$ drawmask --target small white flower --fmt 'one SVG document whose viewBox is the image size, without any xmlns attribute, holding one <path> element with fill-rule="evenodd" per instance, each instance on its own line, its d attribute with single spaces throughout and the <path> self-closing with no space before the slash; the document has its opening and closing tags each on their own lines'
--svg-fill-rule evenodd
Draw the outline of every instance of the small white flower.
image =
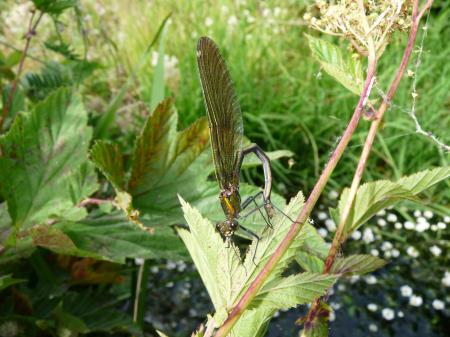
<svg viewBox="0 0 450 337">
<path fill-rule="evenodd" d="M 435 214 L 431 211 L 430 210 L 426 210 L 426 212 L 425 210 L 423 214 L 426 218 L 431 219 L 434 215 Z"/>
<path fill-rule="evenodd" d="M 415 228 L 415 226 L 412 222 L 408 221 L 407 220 L 404 224 L 405 229 L 411 230 Z"/>
<path fill-rule="evenodd" d="M 319 228 L 317 231 L 322 238 L 324 238 L 328 235 L 328 231 L 324 228 Z"/>
<path fill-rule="evenodd" d="M 384 258 L 386 259 L 390 259 L 392 255 L 391 252 L 392 251 L 388 251 L 384 252 Z"/>
<path fill-rule="evenodd" d="M 448 272 L 446 271 L 444 275 L 444 276 L 441 281 L 444 286 L 449 287 L 450 287 L 450 272 Z"/>
<path fill-rule="evenodd" d="M 399 318 L 403 318 L 404 317 L 404 313 L 402 311 L 398 311 L 397 315 Z"/>
<path fill-rule="evenodd" d="M 376 284 L 377 282 L 377 278 L 375 276 L 371 275 L 367 276 L 365 278 L 366 283 L 370 285 Z"/>
<path fill-rule="evenodd" d="M 325 222 L 325 224 L 327 228 L 330 232 L 332 232 L 336 230 L 336 226 L 335 222 L 331 219 L 327 219 Z"/>
<path fill-rule="evenodd" d="M 236 16 L 233 15 L 229 17 L 228 21 L 228 25 L 233 26 L 235 26 L 238 22 L 238 20 Z"/>
<path fill-rule="evenodd" d="M 152 266 L 150 269 L 151 273 L 156 274 L 159 272 L 159 268 L 156 266 Z"/>
<path fill-rule="evenodd" d="M 208 17 L 205 19 L 205 26 L 208 27 L 212 26 L 214 22 L 212 18 Z"/>
<path fill-rule="evenodd" d="M 402 296 L 405 297 L 410 297 L 413 293 L 413 292 L 412 288 L 407 285 L 403 285 L 405 286 L 400 287 L 400 291 Z"/>
<path fill-rule="evenodd" d="M 341 304 L 334 302 L 330 302 L 330 305 L 335 311 L 340 309 L 341 308 Z"/>
<path fill-rule="evenodd" d="M 361 232 L 358 230 L 354 231 L 351 235 L 351 238 L 354 240 L 359 240 L 362 236 Z"/>
<path fill-rule="evenodd" d="M 422 214 L 420 210 L 415 210 L 414 213 L 413 213 L 416 218 L 420 217 Z"/>
<path fill-rule="evenodd" d="M 385 225 L 387 224 L 386 220 L 385 220 L 381 218 L 380 217 L 377 221 L 377 224 L 381 227 L 387 226 Z"/>
<path fill-rule="evenodd" d="M 321 211 L 319 212 L 318 212 L 317 216 L 319 220 L 324 220 L 328 218 L 328 216 L 326 212 Z"/>
<path fill-rule="evenodd" d="M 345 291 L 346 290 L 346 286 L 344 284 L 340 283 L 337 287 L 339 291 Z"/>
<path fill-rule="evenodd" d="M 375 256 L 379 256 L 379 251 L 377 249 L 373 249 L 370 251 L 371 255 Z"/>
<path fill-rule="evenodd" d="M 436 225 L 431 225 L 431 227 L 430 227 L 433 232 L 434 230 L 434 232 L 438 230 L 438 226 Z"/>
<path fill-rule="evenodd" d="M 333 190 L 329 192 L 329 195 L 328 195 L 330 199 L 337 199 L 339 195 L 337 191 Z"/>
<path fill-rule="evenodd" d="M 378 213 L 377 211 L 377 216 L 380 216 L 381 217 L 386 215 L 386 211 L 384 209 L 380 210 Z"/>
<path fill-rule="evenodd" d="M 366 228 L 363 233 L 363 239 L 365 243 L 369 243 L 374 241 L 375 240 L 374 235 L 371 229 L 370 228 Z"/>
<path fill-rule="evenodd" d="M 350 278 L 350 283 L 353 284 L 357 282 L 360 278 L 360 276 L 358 275 L 352 275 Z"/>
<path fill-rule="evenodd" d="M 446 229 L 446 224 L 443 222 L 438 222 L 437 225 L 438 228 L 441 229 Z"/>
<path fill-rule="evenodd" d="M 173 270 L 177 268 L 177 266 L 176 262 L 172 261 L 169 260 L 168 262 L 167 260 L 166 267 L 168 270 Z"/>
<path fill-rule="evenodd" d="M 282 11 L 280 7 L 275 7 L 273 11 L 274 12 L 274 16 L 277 17 L 281 14 Z"/>
<path fill-rule="evenodd" d="M 442 252 L 441 248 L 437 247 L 439 246 L 433 245 L 434 246 L 430 247 L 430 252 L 435 256 L 440 256 Z"/>
<path fill-rule="evenodd" d="M 336 319 L 336 315 L 335 315 L 334 311 L 331 311 L 329 317 L 329 321 L 332 322 Z"/>
<path fill-rule="evenodd" d="M 370 311 L 374 312 L 378 310 L 378 306 L 377 305 L 373 303 L 369 303 L 367 306 L 367 309 Z"/>
<path fill-rule="evenodd" d="M 269 16 L 270 14 L 270 9 L 266 8 L 264 8 L 262 12 L 262 16 L 265 17 Z"/>
<path fill-rule="evenodd" d="M 277 310 L 274 314 L 273 317 L 276 318 L 280 316 L 280 311 Z"/>
<path fill-rule="evenodd" d="M 393 320 L 395 318 L 395 314 L 394 310 L 393 310 L 389 308 L 384 308 L 382 311 L 382 315 L 385 320 Z"/>
<path fill-rule="evenodd" d="M 390 250 L 394 247 L 393 246 L 392 243 L 388 241 L 384 241 L 381 246 L 381 250 L 385 251 Z"/>
<path fill-rule="evenodd" d="M 387 221 L 390 222 L 396 222 L 398 218 L 396 217 L 398 216 L 392 213 L 389 213 L 387 217 Z"/>
<path fill-rule="evenodd" d="M 450 216 L 444 216 L 443 220 L 444 220 L 445 223 L 450 223 Z"/>
<path fill-rule="evenodd" d="M 428 221 L 425 217 L 421 216 L 422 217 L 418 217 L 417 220 L 418 223 L 427 223 Z"/>
<path fill-rule="evenodd" d="M 136 265 L 140 265 L 139 266 L 143 264 L 144 264 L 144 259 L 142 258 L 135 258 L 135 261 Z"/>
<path fill-rule="evenodd" d="M 416 258 L 420 255 L 419 254 L 418 250 L 414 247 L 411 246 L 407 248 L 407 254 L 412 257 L 415 258 Z"/>
<path fill-rule="evenodd" d="M 396 258 L 400 256 L 400 252 L 399 250 L 394 248 L 393 250 L 392 248 L 391 255 L 392 257 Z"/>
<path fill-rule="evenodd" d="M 412 295 L 410 298 L 409 303 L 410 305 L 418 307 L 422 305 L 423 301 L 422 297 L 420 296 Z"/>
<path fill-rule="evenodd" d="M 373 324 L 369 324 L 369 330 L 370 332 L 374 332 L 374 333 L 378 331 L 378 329 L 377 325 L 376 325 L 372 323 Z"/>
<path fill-rule="evenodd" d="M 423 232 L 429 229 L 430 228 L 430 224 L 427 222 L 421 222 L 417 223 L 417 224 L 415 228 L 417 232 Z"/>
<path fill-rule="evenodd" d="M 434 309 L 439 310 L 443 310 L 445 307 L 445 303 L 443 301 L 436 299 L 434 301 L 433 299 L 432 305 Z"/>
</svg>

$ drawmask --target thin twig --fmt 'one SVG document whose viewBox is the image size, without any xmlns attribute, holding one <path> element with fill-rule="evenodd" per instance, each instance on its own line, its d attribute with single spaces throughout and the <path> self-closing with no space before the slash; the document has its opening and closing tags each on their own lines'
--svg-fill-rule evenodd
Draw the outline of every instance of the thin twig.
<svg viewBox="0 0 450 337">
<path fill-rule="evenodd" d="M 12 83 L 8 98 L 5 103 L 2 110 L 2 115 L 0 119 L 0 132 L 1 132 L 4 122 L 8 116 L 9 110 L 14 101 L 14 97 L 21 74 L 23 70 L 25 58 L 26 58 L 32 37 L 36 34 L 36 29 L 43 16 L 44 12 L 40 12 L 35 22 L 33 23 L 36 13 L 36 9 L 31 10 L 31 15 L 30 19 L 27 33 L 25 35 L 26 42 L 24 48 L 22 52 L 21 58 L 16 75 L 15 79 Z"/>
<path fill-rule="evenodd" d="M 375 73 L 376 64 L 375 60 L 369 60 L 368 68 L 364 87 L 352 117 L 346 129 L 323 171 L 296 220 L 291 226 L 288 232 L 276 249 L 274 253 L 249 287 L 237 304 L 232 310 L 225 322 L 218 330 L 215 335 L 217 337 L 222 337 L 226 336 L 249 305 L 279 261 L 300 232 L 328 181 L 332 173 L 348 144 L 358 124 L 363 112 L 363 103 L 367 98 Z"/>
<path fill-rule="evenodd" d="M 2 45 L 17 52 L 21 52 L 22 54 L 22 50 L 7 42 L 0 40 L 0 45 Z M 42 64 L 43 64 L 46 62 L 41 59 L 35 56 L 31 55 L 28 52 L 25 56 L 33 60 Z"/>
</svg>

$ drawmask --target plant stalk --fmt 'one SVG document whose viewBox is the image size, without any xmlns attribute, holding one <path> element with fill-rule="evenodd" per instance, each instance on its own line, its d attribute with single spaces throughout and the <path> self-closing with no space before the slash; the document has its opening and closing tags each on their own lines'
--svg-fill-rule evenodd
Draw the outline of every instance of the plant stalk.
<svg viewBox="0 0 450 337">
<path fill-rule="evenodd" d="M 366 101 L 372 84 L 375 73 L 376 64 L 375 60 L 369 60 L 366 77 L 362 92 L 352 117 L 346 129 L 323 171 L 296 220 L 291 226 L 288 232 L 266 264 L 254 280 L 227 318 L 224 323 L 218 330 L 215 335 L 217 337 L 222 337 L 226 336 L 256 295 L 278 262 L 295 239 L 305 223 L 328 181 L 332 173 L 348 144 L 355 130 L 362 115 L 364 102 Z"/>
<path fill-rule="evenodd" d="M 422 16 L 431 5 L 432 1 L 429 0 L 418 14 L 418 0 L 414 0 L 413 6 L 412 23 L 407 45 L 404 52 L 400 65 L 387 93 L 382 102 L 371 125 L 369 132 L 366 138 L 361 156 L 356 169 L 350 189 L 349 195 L 341 215 L 340 221 L 325 263 L 324 273 L 329 273 L 334 262 L 339 248 L 345 241 L 347 237 L 344 233 L 346 224 L 354 202 L 365 168 L 369 156 L 380 124 L 387 109 L 394 96 L 408 63 L 416 40 L 419 23 Z"/>
<path fill-rule="evenodd" d="M 16 91 L 19 79 L 23 70 L 25 58 L 27 57 L 28 50 L 33 36 L 36 35 L 36 29 L 42 18 L 44 13 L 40 12 L 35 22 L 33 23 L 36 13 L 36 9 L 34 9 L 30 12 L 32 13 L 30 19 L 27 32 L 25 35 L 26 42 L 22 53 L 16 76 L 13 82 L 12 82 L 10 91 L 7 99 L 5 103 L 2 110 L 2 115 L 0 118 L 0 132 L 7 117 L 11 106 L 13 104 L 15 92 Z"/>
</svg>

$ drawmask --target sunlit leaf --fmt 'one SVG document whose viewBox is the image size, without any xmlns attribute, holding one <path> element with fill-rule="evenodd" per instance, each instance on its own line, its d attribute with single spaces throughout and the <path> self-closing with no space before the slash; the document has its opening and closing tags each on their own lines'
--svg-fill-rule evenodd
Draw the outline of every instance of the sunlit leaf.
<svg viewBox="0 0 450 337">
<path fill-rule="evenodd" d="M 350 53 L 344 53 L 336 46 L 325 40 L 306 35 L 313 56 L 321 65 L 326 72 L 350 91 L 359 96 L 361 94 L 364 81 L 364 79 L 361 62 L 357 59 L 351 58 Z"/>
<path fill-rule="evenodd" d="M 366 222 L 378 212 L 383 209 L 392 206 L 399 201 L 407 199 L 418 202 L 417 194 L 446 179 L 450 176 L 450 167 L 441 167 L 420 172 L 413 175 L 402 178 L 395 182 L 384 180 L 377 181 L 364 184 L 359 187 L 354 203 L 346 224 L 346 233 L 348 235 Z M 341 214 L 348 197 L 349 190 L 347 187 L 341 195 L 338 207 L 339 214 Z"/>
<path fill-rule="evenodd" d="M 178 229 L 179 234 L 186 246 L 194 262 L 215 307 L 216 313 L 214 317 L 216 325 L 220 325 L 227 316 L 228 311 L 242 295 L 267 261 L 274 253 L 276 248 L 287 233 L 292 222 L 289 218 L 295 218 L 301 209 L 304 199 L 300 192 L 283 210 L 286 216 L 278 212 L 272 220 L 273 229 L 269 228 L 260 233 L 260 240 L 254 239 L 243 259 L 240 252 L 234 244 L 227 245 L 210 221 L 204 218 L 197 210 L 181 199 L 182 207 L 189 230 L 182 228 Z M 247 310 L 232 331 L 230 335 L 239 337 L 252 336 L 262 336 L 273 313 L 278 309 L 290 307 L 312 300 L 324 294 L 334 281 L 337 276 L 316 274 L 301 274 L 288 277 L 282 277 L 282 273 L 288 265 L 295 257 L 304 244 L 305 232 L 302 230 L 284 255 L 252 304 L 252 310 Z M 286 292 L 287 296 L 282 295 Z"/>
</svg>

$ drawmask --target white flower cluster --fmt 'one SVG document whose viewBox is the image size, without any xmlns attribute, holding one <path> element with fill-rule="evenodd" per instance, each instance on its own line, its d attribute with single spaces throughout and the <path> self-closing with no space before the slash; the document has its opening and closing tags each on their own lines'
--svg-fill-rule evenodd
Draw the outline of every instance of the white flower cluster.
<svg viewBox="0 0 450 337">
<path fill-rule="evenodd" d="M 412 22 L 408 12 L 408 2 L 404 0 L 395 0 L 397 1 L 385 0 L 377 1 L 371 0 L 364 2 L 364 7 L 362 10 L 356 1 L 349 1 L 339 0 L 330 2 L 321 0 L 316 0 L 316 6 L 320 14 L 317 18 L 310 12 L 306 13 L 303 18 L 310 23 L 311 27 L 327 34 L 343 36 L 350 40 L 361 49 L 367 49 L 369 42 L 369 37 L 373 39 L 377 51 L 382 51 L 390 35 L 397 30 L 407 30 Z"/>
</svg>

